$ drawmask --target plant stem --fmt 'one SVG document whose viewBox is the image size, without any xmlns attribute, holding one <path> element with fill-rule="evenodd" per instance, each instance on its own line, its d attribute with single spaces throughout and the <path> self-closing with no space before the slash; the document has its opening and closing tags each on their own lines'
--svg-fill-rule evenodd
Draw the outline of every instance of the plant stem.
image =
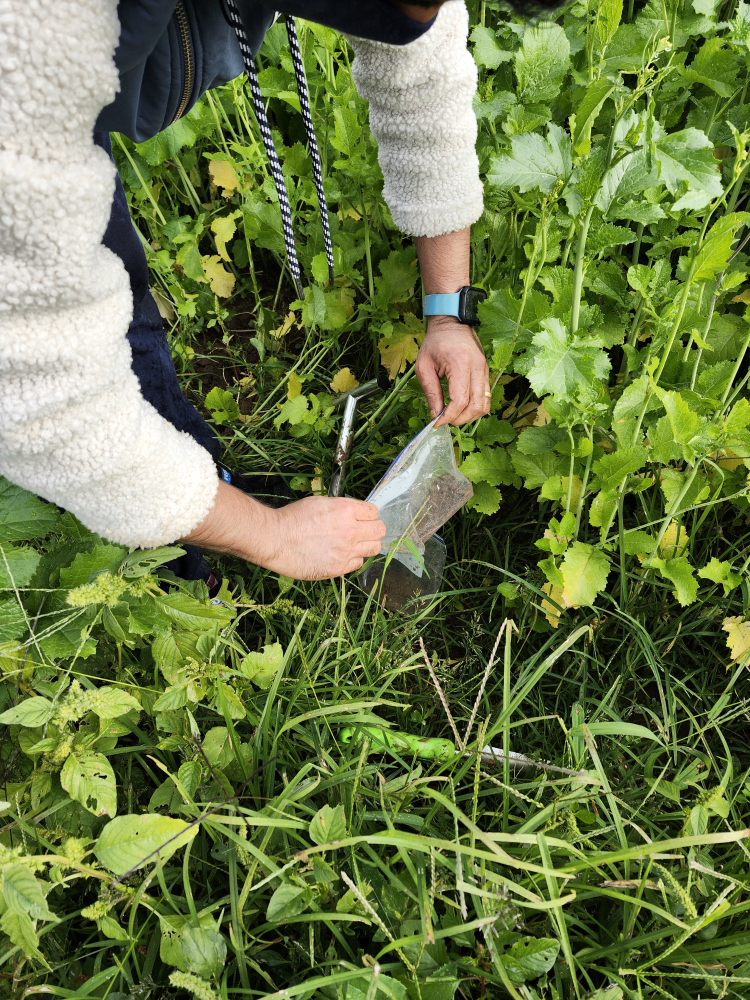
<svg viewBox="0 0 750 1000">
<path fill-rule="evenodd" d="M 575 334 L 578 328 L 580 313 L 580 305 L 583 277 L 583 264 L 588 231 L 594 208 L 593 203 L 588 209 L 582 222 L 577 243 L 574 273 L 573 293 L 570 324 L 570 332 L 571 336 Z"/>
</svg>

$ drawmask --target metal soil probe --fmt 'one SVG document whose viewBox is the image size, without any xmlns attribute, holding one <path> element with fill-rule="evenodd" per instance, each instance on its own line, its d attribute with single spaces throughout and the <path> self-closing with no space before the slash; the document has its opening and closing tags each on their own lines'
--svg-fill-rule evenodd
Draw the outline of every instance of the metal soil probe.
<svg viewBox="0 0 750 1000">
<path fill-rule="evenodd" d="M 424 573 L 418 577 L 397 559 L 381 555 L 368 562 L 363 570 L 356 574 L 356 583 L 369 594 L 377 585 L 380 599 L 388 611 L 395 611 L 407 604 L 421 598 L 425 599 L 438 592 L 442 578 L 446 556 L 446 545 L 436 533 L 426 541 L 424 555 Z M 381 376 L 336 397 L 333 401 L 334 407 L 344 407 L 343 421 L 334 456 L 333 470 L 327 496 L 334 497 L 342 495 L 353 439 L 356 411 L 359 402 L 390 387 L 388 376 Z"/>
</svg>

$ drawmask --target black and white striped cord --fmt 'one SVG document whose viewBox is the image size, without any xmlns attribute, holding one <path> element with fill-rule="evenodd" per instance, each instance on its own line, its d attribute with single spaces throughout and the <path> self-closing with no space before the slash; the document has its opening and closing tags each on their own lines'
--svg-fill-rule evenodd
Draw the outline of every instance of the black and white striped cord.
<svg viewBox="0 0 750 1000">
<path fill-rule="evenodd" d="M 250 47 L 234 0 L 226 0 L 229 18 L 236 34 L 249 82 L 256 116 L 278 197 L 282 223 L 282 228 L 288 263 L 299 298 L 303 298 L 301 271 L 295 247 L 291 208 L 281 166 L 273 140 L 261 92 L 252 51 Z M 309 145 L 316 191 L 318 196 L 330 282 L 334 277 L 332 244 L 322 179 L 322 169 L 311 114 L 303 64 L 293 18 L 288 16 L 286 23 L 304 123 Z"/>
<path fill-rule="evenodd" d="M 333 248 L 323 182 L 322 167 L 311 112 L 305 72 L 293 15 L 286 15 L 285 20 L 301 109 L 312 165 L 314 181 L 318 200 L 330 283 L 334 283 L 334 273 Z"/>
</svg>

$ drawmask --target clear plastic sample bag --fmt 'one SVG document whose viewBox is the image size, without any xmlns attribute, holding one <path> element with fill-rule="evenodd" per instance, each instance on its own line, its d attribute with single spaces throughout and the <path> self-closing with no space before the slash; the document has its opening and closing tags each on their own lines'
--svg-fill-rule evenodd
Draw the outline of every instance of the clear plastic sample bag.
<svg viewBox="0 0 750 1000">
<path fill-rule="evenodd" d="M 361 582 L 368 591 L 383 576 L 386 607 L 395 608 L 411 597 L 435 593 L 438 589 L 445 560 L 445 545 L 435 532 L 472 497 L 473 491 L 471 483 L 457 468 L 450 428 L 446 425 L 436 429 L 432 420 L 400 453 L 367 499 L 378 507 L 380 519 L 386 524 L 387 533 L 382 542 L 381 555 L 362 573 Z M 391 554 L 393 559 L 385 569 L 385 557 Z"/>
</svg>

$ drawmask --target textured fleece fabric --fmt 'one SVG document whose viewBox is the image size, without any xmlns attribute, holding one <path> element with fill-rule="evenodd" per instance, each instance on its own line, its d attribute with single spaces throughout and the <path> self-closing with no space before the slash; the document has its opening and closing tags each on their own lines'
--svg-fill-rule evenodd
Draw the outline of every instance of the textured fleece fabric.
<svg viewBox="0 0 750 1000">
<path fill-rule="evenodd" d="M 74 512 L 87 527 L 119 543 L 148 547 L 172 541 L 190 532 L 211 510 L 219 483 L 210 453 L 161 417 L 141 395 L 126 334 L 134 310 L 130 283 L 121 260 L 101 244 L 112 206 L 115 172 L 106 152 L 92 143 L 93 125 L 101 108 L 112 101 L 118 82 L 112 56 L 120 33 L 114 0 L 0 0 L 0 389 L 0 472 L 12 481 Z"/>
<path fill-rule="evenodd" d="M 359 93 L 370 102 L 370 126 L 379 146 L 379 161 L 384 177 L 384 196 L 397 226 L 412 236 L 435 236 L 462 230 L 477 220 L 483 211 L 483 192 L 475 149 L 477 126 L 471 103 L 477 86 L 477 68 L 467 48 L 468 14 L 463 0 L 449 0 L 441 9 L 431 29 L 412 43 L 398 48 L 381 43 L 350 37 L 356 56 L 351 70 Z"/>
</svg>

